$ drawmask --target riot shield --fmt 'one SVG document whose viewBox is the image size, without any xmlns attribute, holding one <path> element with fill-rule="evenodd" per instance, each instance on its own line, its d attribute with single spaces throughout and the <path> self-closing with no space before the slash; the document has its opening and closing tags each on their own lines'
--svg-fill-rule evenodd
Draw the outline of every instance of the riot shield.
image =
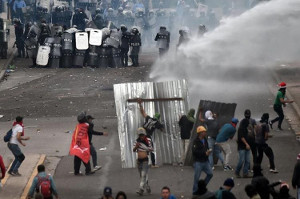
<svg viewBox="0 0 300 199">
<path fill-rule="evenodd" d="M 102 44 L 102 31 L 97 29 L 92 29 L 91 31 L 90 29 L 89 42 L 90 45 L 99 46 Z"/>
<path fill-rule="evenodd" d="M 37 57 L 36 62 L 37 65 L 42 66 L 47 66 L 49 58 L 50 51 L 50 47 L 48 46 L 40 46 L 38 49 Z"/>
<path fill-rule="evenodd" d="M 88 37 L 88 33 L 86 32 L 77 32 L 76 34 L 75 32 L 76 49 L 79 50 L 87 50 L 89 48 Z"/>
</svg>

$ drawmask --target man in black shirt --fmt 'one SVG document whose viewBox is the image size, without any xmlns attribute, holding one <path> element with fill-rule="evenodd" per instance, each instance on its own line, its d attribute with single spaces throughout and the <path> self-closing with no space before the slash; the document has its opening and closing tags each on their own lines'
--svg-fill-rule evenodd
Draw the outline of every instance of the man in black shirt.
<svg viewBox="0 0 300 199">
<path fill-rule="evenodd" d="M 138 102 L 140 110 L 140 111 L 142 115 L 145 119 L 145 124 L 144 122 L 143 127 L 146 131 L 147 135 L 147 137 L 151 139 L 152 145 L 154 146 L 152 138 L 153 132 L 157 129 L 161 130 L 162 131 L 164 130 L 163 125 L 159 122 L 160 116 L 160 114 L 158 113 L 155 114 L 153 118 L 146 114 L 141 103 L 143 102 L 140 99 Z M 156 164 L 155 159 L 155 155 L 152 151 L 151 153 L 151 157 L 152 167 L 158 167 Z"/>
<path fill-rule="evenodd" d="M 93 147 L 92 140 L 92 136 L 95 135 L 101 136 L 102 135 L 106 136 L 109 134 L 106 132 L 100 132 L 94 131 L 94 123 L 91 121 L 94 119 L 91 115 L 87 115 L 87 121 L 89 125 L 88 132 L 90 147 L 90 155 L 91 153 L 94 169 L 94 171 L 96 171 L 102 168 L 101 166 L 97 164 L 97 153 L 94 146 Z"/>
</svg>

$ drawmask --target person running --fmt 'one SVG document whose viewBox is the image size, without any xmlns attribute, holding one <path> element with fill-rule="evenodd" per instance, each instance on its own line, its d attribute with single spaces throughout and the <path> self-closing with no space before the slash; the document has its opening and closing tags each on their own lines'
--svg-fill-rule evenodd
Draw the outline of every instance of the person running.
<svg viewBox="0 0 300 199">
<path fill-rule="evenodd" d="M 247 128 L 248 132 L 248 144 L 249 144 L 253 159 L 253 165 L 256 164 L 257 160 L 257 150 L 255 142 L 255 133 L 256 123 L 255 119 L 251 118 L 251 111 L 248 109 L 247 108 L 244 112 L 244 115 L 245 119 L 249 120 L 249 124 Z M 250 164 L 249 167 L 250 169 Z"/>
<path fill-rule="evenodd" d="M 202 171 L 206 173 L 205 183 L 208 184 L 211 179 L 213 176 L 212 169 L 209 163 L 208 157 L 212 151 L 210 149 L 209 151 L 208 143 L 206 138 L 207 134 L 207 129 L 203 126 L 198 126 L 197 128 L 197 132 L 198 136 L 196 138 L 193 142 L 192 152 L 193 156 L 194 164 L 194 176 L 193 191 L 193 195 L 197 193 L 198 187 L 198 182 L 201 175 Z"/>
<path fill-rule="evenodd" d="M 232 118 L 231 122 L 223 125 L 218 134 L 216 139 L 216 143 L 221 149 L 224 154 L 225 157 L 224 162 L 224 169 L 225 171 L 229 170 L 233 170 L 233 169 L 229 164 L 229 159 L 231 152 L 232 154 L 231 150 L 228 140 L 233 138 L 236 132 L 236 127 L 238 123 L 239 122 L 237 118 Z"/>
<path fill-rule="evenodd" d="M 97 157 L 97 152 L 94 147 L 92 141 L 92 136 L 95 135 L 101 136 L 102 135 L 106 136 L 109 134 L 106 132 L 100 132 L 94 131 L 94 126 L 93 119 L 94 119 L 91 115 L 87 115 L 86 117 L 89 125 L 88 132 L 90 147 L 90 151 L 92 158 L 93 165 L 94 167 L 93 171 L 96 171 L 102 168 L 99 164 L 98 166 Z"/>
<path fill-rule="evenodd" d="M 26 146 L 26 144 L 22 141 L 28 140 L 31 138 L 29 137 L 24 137 L 24 132 L 23 117 L 17 115 L 16 120 L 13 124 L 12 131 L 12 135 L 10 140 L 8 143 L 8 147 L 11 151 L 13 154 L 15 158 L 8 172 L 10 175 L 14 176 L 18 176 L 22 175 L 18 172 L 18 170 L 25 158 L 25 155 L 24 155 L 19 147 L 19 144 L 23 145 L 21 146 Z"/>
<path fill-rule="evenodd" d="M 256 129 L 255 142 L 258 152 L 257 160 L 257 164 L 261 165 L 263 157 L 263 153 L 265 153 L 269 160 L 270 168 L 270 172 L 274 173 L 278 173 L 278 172 L 275 167 L 274 158 L 274 154 L 272 148 L 268 146 L 269 145 L 265 142 L 268 140 L 269 136 L 269 124 L 268 126 L 269 115 L 268 113 L 264 113 L 262 116 L 260 121 L 258 125 L 257 123 Z"/>
<path fill-rule="evenodd" d="M 153 151 L 153 148 L 151 143 L 151 139 L 146 136 L 146 131 L 145 129 L 141 127 L 142 128 L 138 128 L 137 132 L 138 136 L 134 144 L 133 152 L 137 152 L 138 156 L 137 163 L 138 169 L 140 176 L 140 184 L 139 189 L 136 193 L 141 196 L 142 196 L 145 190 L 145 188 L 148 193 L 152 193 L 150 187 L 148 183 L 148 179 L 149 161 L 148 156 L 151 151 Z"/>
<path fill-rule="evenodd" d="M 282 131 L 283 130 L 281 126 L 284 118 L 284 114 L 283 111 L 282 106 L 285 107 L 287 103 L 292 103 L 295 101 L 291 100 L 285 100 L 286 88 L 286 84 L 285 82 L 281 82 L 279 85 L 278 83 L 279 89 L 276 96 L 273 108 L 274 110 L 278 115 L 279 116 L 269 122 L 271 129 L 273 129 L 273 124 L 276 122 L 278 122 L 278 129 Z"/>
<path fill-rule="evenodd" d="M 139 104 L 140 111 L 142 115 L 145 119 L 145 124 L 144 122 L 143 127 L 146 131 L 148 139 L 149 138 L 150 138 L 152 146 L 154 147 L 154 140 L 153 142 L 152 136 L 155 130 L 158 129 L 161 131 L 162 131 L 164 130 L 163 125 L 159 122 L 160 116 L 160 114 L 158 113 L 155 114 L 153 118 L 146 114 L 142 105 L 142 101 L 140 100 L 138 100 L 138 104 Z M 153 168 L 157 168 L 155 155 L 153 151 L 151 151 L 150 154 L 151 154 L 151 158 L 152 166 Z"/>
</svg>

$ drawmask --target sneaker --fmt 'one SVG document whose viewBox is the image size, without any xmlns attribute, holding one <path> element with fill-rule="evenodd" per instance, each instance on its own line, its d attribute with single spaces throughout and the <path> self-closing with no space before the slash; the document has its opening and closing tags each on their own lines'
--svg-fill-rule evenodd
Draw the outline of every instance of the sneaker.
<svg viewBox="0 0 300 199">
<path fill-rule="evenodd" d="M 151 193 L 151 189 L 150 186 L 148 186 L 147 185 L 146 190 L 149 195 Z"/>
<path fill-rule="evenodd" d="M 270 128 L 273 129 L 272 125 L 274 124 L 270 121 L 269 122 Z"/>
<path fill-rule="evenodd" d="M 228 166 L 225 166 L 223 167 L 224 171 L 229 171 L 230 169 L 229 170 Z"/>
<path fill-rule="evenodd" d="M 157 165 L 151 165 L 151 168 L 159 168 L 159 166 Z"/>
<path fill-rule="evenodd" d="M 273 173 L 278 173 L 278 169 L 277 171 L 276 168 L 274 169 L 270 169 L 270 172 Z"/>
<path fill-rule="evenodd" d="M 103 166 L 98 166 L 98 165 L 94 167 L 93 171 L 96 171 L 101 169 L 102 167 Z"/>
<path fill-rule="evenodd" d="M 16 172 L 10 172 L 15 176 L 21 176 L 21 175 L 18 171 Z"/>
<path fill-rule="evenodd" d="M 74 173 L 75 176 L 80 176 L 84 175 L 80 172 L 78 173 Z"/>
<path fill-rule="evenodd" d="M 90 175 L 95 174 L 95 171 L 92 171 L 85 173 L 85 175 Z"/>
<path fill-rule="evenodd" d="M 141 196 L 143 195 L 144 190 L 142 189 L 138 189 L 140 190 L 136 191 L 137 194 Z"/>
<path fill-rule="evenodd" d="M 8 171 L 7 173 L 13 176 L 15 175 L 12 171 Z"/>
<path fill-rule="evenodd" d="M 225 166 L 230 170 L 232 171 L 234 169 L 229 165 Z"/>
<path fill-rule="evenodd" d="M 280 127 L 278 127 L 278 130 L 282 131 L 284 130 Z"/>
</svg>

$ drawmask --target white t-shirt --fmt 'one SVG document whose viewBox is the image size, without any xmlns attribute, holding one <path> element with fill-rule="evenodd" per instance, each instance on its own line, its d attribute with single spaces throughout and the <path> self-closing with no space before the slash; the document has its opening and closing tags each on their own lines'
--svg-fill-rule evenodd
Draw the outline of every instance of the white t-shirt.
<svg viewBox="0 0 300 199">
<path fill-rule="evenodd" d="M 20 125 L 19 124 L 15 125 L 12 129 L 12 136 L 10 140 L 10 143 L 13 144 L 20 144 L 18 140 L 17 139 L 17 135 L 19 132 L 23 132 L 23 127 Z"/>
</svg>

